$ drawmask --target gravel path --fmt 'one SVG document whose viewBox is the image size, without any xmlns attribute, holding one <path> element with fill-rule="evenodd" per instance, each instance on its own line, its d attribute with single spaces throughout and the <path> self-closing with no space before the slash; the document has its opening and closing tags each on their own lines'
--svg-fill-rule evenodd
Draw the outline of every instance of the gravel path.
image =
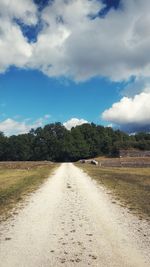
<svg viewBox="0 0 150 267">
<path fill-rule="evenodd" d="M 4 224 L 0 225 L 0 267 L 57 267 L 62 266 L 71 267 L 73 266 L 86 267 L 90 266 L 95 267 L 143 267 L 149 266 L 148 247 L 149 244 L 147 223 L 140 222 L 135 217 L 130 215 L 123 209 L 112 203 L 110 195 L 102 188 L 95 183 L 85 174 L 78 168 L 71 164 L 67 163 L 61 165 L 56 171 L 38 191 L 30 196 L 22 209 Z M 142 230 L 138 232 L 140 226 Z M 144 236 L 143 231 L 147 232 Z"/>
</svg>

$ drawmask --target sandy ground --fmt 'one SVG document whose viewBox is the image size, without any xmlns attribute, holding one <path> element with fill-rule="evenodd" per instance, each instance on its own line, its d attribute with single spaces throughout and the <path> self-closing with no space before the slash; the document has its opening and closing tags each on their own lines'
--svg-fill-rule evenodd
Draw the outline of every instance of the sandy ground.
<svg viewBox="0 0 150 267">
<path fill-rule="evenodd" d="M 137 218 L 131 215 L 124 209 L 113 203 L 110 194 L 94 182 L 78 168 L 71 164 L 66 164 L 61 165 L 56 171 L 38 191 L 30 196 L 22 209 L 15 213 L 13 217 L 6 222 L 1 224 L 0 229 L 0 267 L 55 267 L 64 266 L 69 267 L 76 266 L 85 267 L 89 266 L 108 267 L 139 267 L 150 266 L 149 255 L 149 243 L 150 245 L 148 222 L 140 221 Z"/>
</svg>

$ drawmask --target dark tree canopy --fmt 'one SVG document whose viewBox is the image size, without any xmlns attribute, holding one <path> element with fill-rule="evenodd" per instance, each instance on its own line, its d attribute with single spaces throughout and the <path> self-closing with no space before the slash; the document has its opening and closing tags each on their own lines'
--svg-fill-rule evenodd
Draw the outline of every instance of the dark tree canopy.
<svg viewBox="0 0 150 267">
<path fill-rule="evenodd" d="M 87 123 L 80 126 L 73 127 L 70 131 L 65 128 L 61 123 L 57 122 L 57 123 L 48 124 L 42 128 L 32 129 L 28 134 L 22 134 L 15 136 L 6 137 L 1 131 L 0 134 L 0 160 L 5 161 L 9 160 L 16 161 L 43 160 L 58 161 L 75 161 L 82 158 L 90 158 L 102 155 L 113 156 L 117 156 L 120 149 L 126 149 L 135 148 L 143 150 L 150 150 L 150 133 L 139 133 L 131 136 L 119 130 L 115 130 L 110 127 L 104 127 L 93 123 L 89 124 Z"/>
</svg>

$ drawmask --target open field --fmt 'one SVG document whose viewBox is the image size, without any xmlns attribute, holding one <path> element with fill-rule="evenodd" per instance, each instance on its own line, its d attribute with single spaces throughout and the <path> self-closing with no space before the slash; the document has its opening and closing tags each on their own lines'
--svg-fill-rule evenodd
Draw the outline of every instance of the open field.
<svg viewBox="0 0 150 267">
<path fill-rule="evenodd" d="M 109 189 L 112 194 L 114 198 L 114 203 L 119 202 L 122 206 L 126 207 L 133 213 L 138 215 L 140 219 L 144 218 L 148 220 L 150 217 L 150 168 L 127 168 L 121 167 L 123 168 L 119 168 L 113 167 L 115 168 L 95 166 L 90 164 L 82 164 L 76 163 L 80 167 L 99 183 Z"/>
<path fill-rule="evenodd" d="M 150 167 L 150 157 L 128 157 L 116 158 L 102 157 L 98 157 L 96 158 L 95 158 L 98 162 L 101 167 Z"/>
<path fill-rule="evenodd" d="M 38 188 L 38 187 L 49 175 L 54 169 L 56 165 L 49 162 L 1 162 L 0 165 L 0 215 L 4 215 L 6 216 L 8 210 L 9 210 L 13 207 L 15 203 L 21 200 L 29 193 Z"/>
<path fill-rule="evenodd" d="M 39 267 L 85 267 L 89 266 L 96 267 L 149 267 L 150 258 L 149 243 L 149 227 L 147 222 L 129 214 L 127 209 L 124 209 L 119 206 L 112 203 L 112 197 L 101 187 L 81 170 L 70 163 L 63 163 L 35 193 L 30 195 L 24 206 L 16 214 L 0 224 L 0 259 L 1 267 L 14 267 L 18 266 Z"/>
</svg>

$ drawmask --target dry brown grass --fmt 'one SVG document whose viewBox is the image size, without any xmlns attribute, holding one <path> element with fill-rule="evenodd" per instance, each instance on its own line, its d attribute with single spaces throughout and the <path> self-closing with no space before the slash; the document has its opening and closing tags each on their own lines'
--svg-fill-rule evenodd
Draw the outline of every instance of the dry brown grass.
<svg viewBox="0 0 150 267">
<path fill-rule="evenodd" d="M 150 167 L 150 157 L 125 157 L 119 158 L 103 157 L 98 157 L 96 158 L 95 158 L 102 167 L 132 167 L 130 168 L 139 167 Z"/>
<path fill-rule="evenodd" d="M 94 166 L 90 164 L 80 164 L 76 164 L 80 167 L 99 183 L 106 187 L 106 188 L 110 190 L 113 196 L 120 205 L 126 207 L 133 213 L 137 214 L 141 219 L 144 218 L 148 220 L 150 217 L 150 168 L 103 168 L 98 166 Z"/>
<path fill-rule="evenodd" d="M 40 185 L 49 175 L 54 169 L 56 166 L 56 164 L 52 164 L 48 162 L 3 162 L 5 163 L 0 163 L 0 214 L 4 216 L 5 215 L 6 216 L 9 210 L 11 210 L 17 202 L 21 200 L 28 194 L 32 192 L 37 189 Z"/>
</svg>

